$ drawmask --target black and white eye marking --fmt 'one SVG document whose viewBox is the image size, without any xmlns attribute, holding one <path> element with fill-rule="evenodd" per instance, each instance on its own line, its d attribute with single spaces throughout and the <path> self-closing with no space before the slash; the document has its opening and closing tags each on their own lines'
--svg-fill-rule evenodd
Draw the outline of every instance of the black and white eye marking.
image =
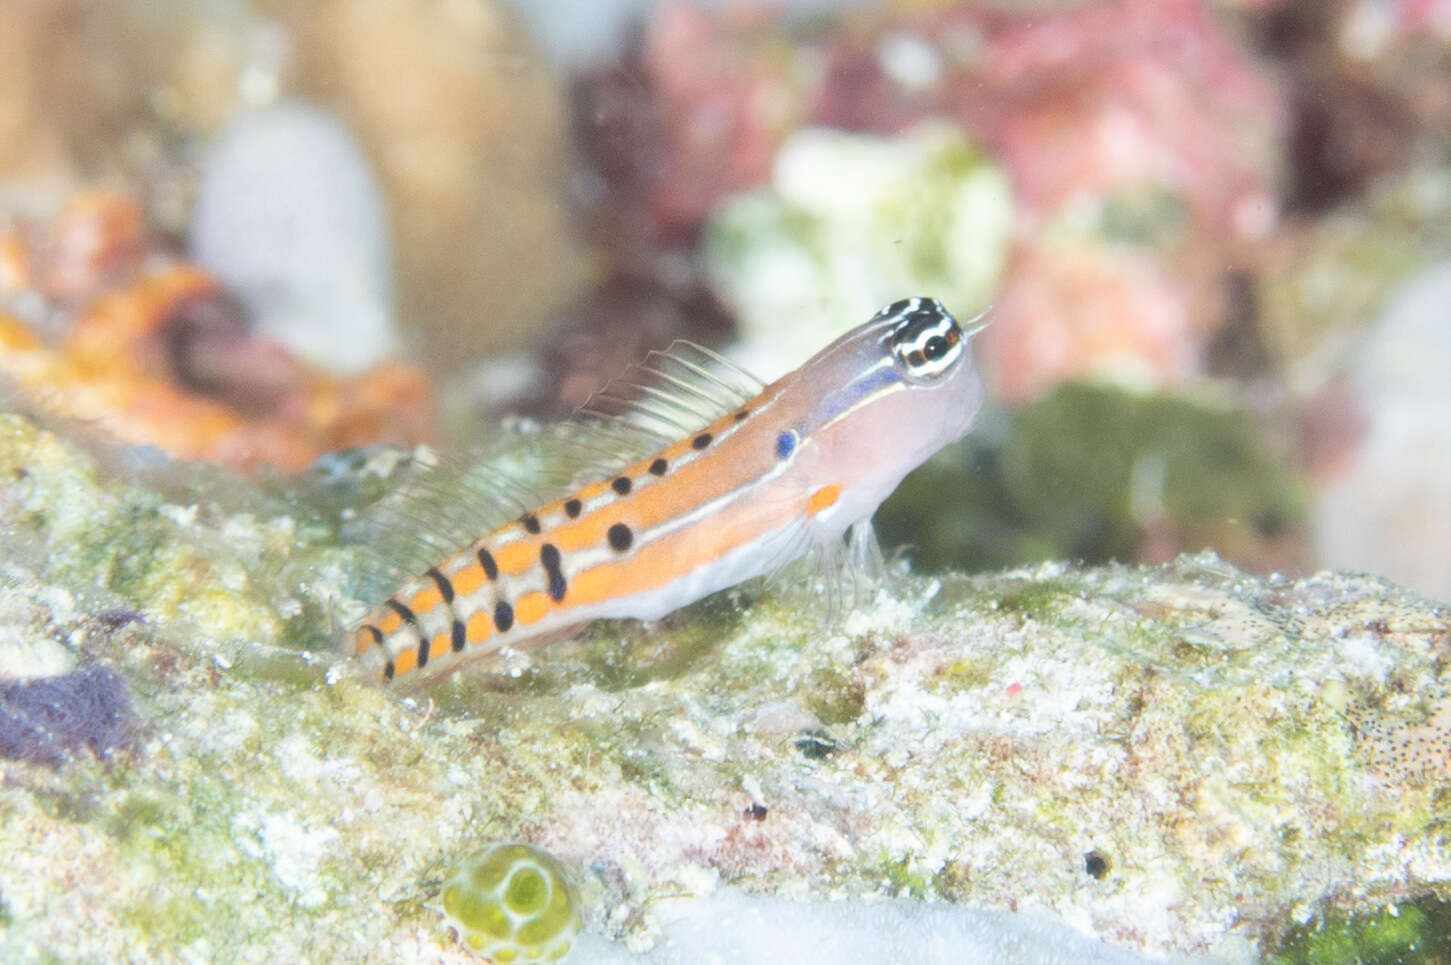
<svg viewBox="0 0 1451 965">
<path fill-rule="evenodd" d="M 952 368 L 964 351 L 965 337 L 955 318 L 934 298 L 912 298 L 895 302 L 880 314 L 885 318 L 897 317 L 901 320 L 890 330 L 885 340 L 897 365 L 912 382 L 930 382 Z"/>
</svg>

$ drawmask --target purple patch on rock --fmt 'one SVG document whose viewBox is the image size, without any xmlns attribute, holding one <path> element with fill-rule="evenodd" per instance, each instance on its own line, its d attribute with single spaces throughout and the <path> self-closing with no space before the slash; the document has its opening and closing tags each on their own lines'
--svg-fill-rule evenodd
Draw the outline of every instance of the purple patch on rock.
<svg viewBox="0 0 1451 965">
<path fill-rule="evenodd" d="M 125 681 L 105 667 L 92 666 L 59 676 L 0 683 L 0 758 L 58 766 L 72 753 L 84 747 L 102 759 L 128 741 L 132 719 L 131 704 Z"/>
</svg>

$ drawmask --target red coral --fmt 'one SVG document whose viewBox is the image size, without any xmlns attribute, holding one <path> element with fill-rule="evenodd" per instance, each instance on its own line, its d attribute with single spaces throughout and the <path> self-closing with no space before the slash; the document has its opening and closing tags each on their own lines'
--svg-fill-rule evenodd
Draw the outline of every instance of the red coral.
<svg viewBox="0 0 1451 965">
<path fill-rule="evenodd" d="M 381 442 L 412 444 L 431 437 L 431 391 L 425 375 L 402 362 L 387 362 L 355 378 L 335 378 L 293 357 L 281 345 L 254 335 L 238 307 L 201 270 L 153 257 L 148 265 L 139 212 L 128 198 L 92 194 L 48 223 L 21 223 L 0 234 L 0 298 L 41 297 L 61 334 L 53 339 L 0 307 L 0 372 L 47 409 L 96 427 L 124 442 L 154 445 L 178 458 L 211 460 L 249 471 L 267 466 L 297 472 L 331 449 Z"/>
</svg>

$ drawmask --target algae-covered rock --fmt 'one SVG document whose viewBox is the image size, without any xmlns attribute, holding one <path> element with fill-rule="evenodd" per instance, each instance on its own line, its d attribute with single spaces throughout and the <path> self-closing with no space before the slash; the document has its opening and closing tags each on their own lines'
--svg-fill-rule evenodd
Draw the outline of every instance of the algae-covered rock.
<svg viewBox="0 0 1451 965">
<path fill-rule="evenodd" d="M 0 637 L 41 636 L 125 681 L 134 717 L 126 746 L 99 757 L 81 748 L 60 765 L 0 761 L 0 960 L 126 960 L 310 957 L 344 961 L 470 960 L 441 915 L 449 871 L 493 841 L 521 841 L 550 852 L 578 887 L 587 943 L 664 962 L 667 900 L 724 893 L 825 902 L 895 898 L 974 910 L 1036 910 L 1126 952 L 1236 955 L 1329 907 L 1344 915 L 1443 890 L 1451 876 L 1444 769 L 1396 769 L 1391 748 L 1425 738 L 1448 698 L 1443 674 L 1451 614 L 1373 577 L 1325 573 L 1303 579 L 1250 576 L 1205 553 L 1153 568 L 1044 566 L 983 576 L 895 574 L 835 627 L 799 589 L 735 589 L 655 624 L 598 623 L 580 636 L 423 691 L 405 695 L 377 687 L 329 651 L 328 593 L 343 600 L 366 549 L 338 547 L 327 518 L 275 496 L 207 482 L 185 492 L 194 507 L 98 468 L 94 460 L 19 417 L 0 417 L 0 520 L 6 525 L 6 581 L 34 610 Z"/>
<path fill-rule="evenodd" d="M 1054 556 L 1102 563 L 1114 559 L 1166 559 L 1182 550 L 1213 546 L 1232 561 L 1273 565 L 1288 556 L 1305 514 L 1303 485 L 1274 453 L 1250 414 L 1185 396 L 1142 393 L 1107 385 L 1068 383 L 1012 415 L 993 410 L 973 434 L 907 478 L 878 516 L 880 531 L 912 546 L 913 558 L 929 566 L 1001 567 Z"/>
</svg>

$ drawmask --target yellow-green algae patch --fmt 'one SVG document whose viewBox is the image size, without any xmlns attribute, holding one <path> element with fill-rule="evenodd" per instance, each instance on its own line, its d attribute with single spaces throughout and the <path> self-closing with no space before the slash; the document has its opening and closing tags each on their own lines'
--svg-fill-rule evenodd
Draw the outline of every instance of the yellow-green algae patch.
<svg viewBox="0 0 1451 965">
<path fill-rule="evenodd" d="M 464 860 L 444 882 L 441 898 L 444 915 L 465 946 L 496 965 L 562 961 L 572 949 L 582 926 L 578 897 L 566 871 L 551 854 L 529 845 L 500 843 L 490 846 Z"/>
<path fill-rule="evenodd" d="M 1446 780 L 1433 771 L 1402 782 L 1357 734 L 1353 718 L 1373 714 L 1384 734 L 1426 725 L 1451 692 L 1441 674 L 1450 631 L 1445 610 L 1371 577 L 1328 573 L 1300 580 L 1251 577 L 1206 554 L 1156 568 L 1044 566 L 992 575 L 895 576 L 836 627 L 823 627 L 820 611 L 774 591 L 732 594 L 652 627 L 618 622 L 410 696 L 380 689 L 329 654 L 325 596 L 345 590 L 361 551 L 337 546 L 328 526 L 274 495 L 195 489 L 194 505 L 99 469 L 91 458 L 18 417 L 0 417 L 0 507 L 6 526 L 5 581 L 28 606 L 0 608 L 0 646 L 49 643 L 82 664 L 103 663 L 127 680 L 139 725 L 132 749 L 105 763 L 82 756 L 57 769 L 0 761 L 0 959 L 215 960 L 244 948 L 261 960 L 296 954 L 346 961 L 470 960 L 435 911 L 449 873 L 485 839 L 526 842 L 550 852 L 578 885 L 585 930 L 648 947 L 658 933 L 658 899 L 727 885 L 788 898 L 905 895 L 990 909 L 1038 905 L 1111 942 L 1160 954 L 1193 953 L 1271 938 L 1325 910 L 1347 915 L 1443 889 L 1451 879 Z M 144 614 L 142 623 L 100 619 L 115 608 Z"/>
</svg>

